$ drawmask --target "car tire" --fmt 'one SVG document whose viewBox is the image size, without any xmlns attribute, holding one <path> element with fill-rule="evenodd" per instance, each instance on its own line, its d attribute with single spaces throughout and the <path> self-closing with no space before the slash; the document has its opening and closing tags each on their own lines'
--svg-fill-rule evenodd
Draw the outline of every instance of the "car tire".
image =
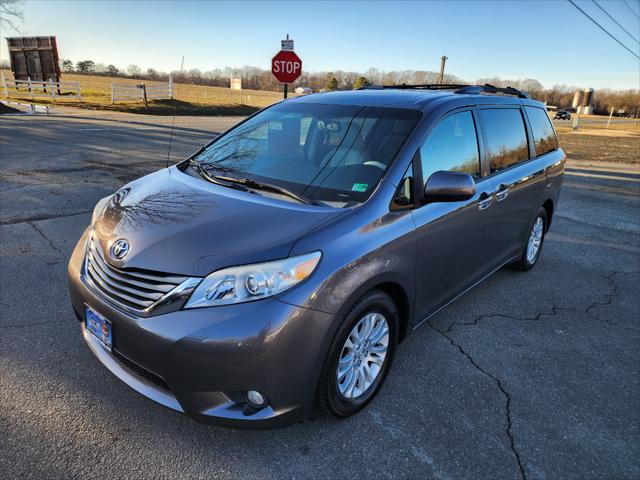
<svg viewBox="0 0 640 480">
<path fill-rule="evenodd" d="M 398 336 L 399 316 L 395 303 L 385 292 L 373 290 L 366 294 L 349 310 L 334 337 L 325 360 L 319 382 L 317 400 L 320 407 L 335 416 L 343 418 L 350 416 L 363 409 L 376 396 L 388 373 L 396 350 Z M 367 340 L 357 345 L 363 348 L 356 353 L 356 345 L 357 333 L 364 337 L 367 332 L 365 328 L 369 328 Z M 384 357 L 380 360 L 381 352 L 386 343 Z M 383 334 L 386 321 L 387 333 Z M 338 371 L 340 366 L 341 376 Z"/>
<path fill-rule="evenodd" d="M 537 263 L 543 246 L 548 224 L 546 209 L 540 208 L 530 226 L 524 246 L 522 255 L 517 261 L 512 264 L 516 269 L 523 271 L 527 271 L 533 268 Z"/>
</svg>

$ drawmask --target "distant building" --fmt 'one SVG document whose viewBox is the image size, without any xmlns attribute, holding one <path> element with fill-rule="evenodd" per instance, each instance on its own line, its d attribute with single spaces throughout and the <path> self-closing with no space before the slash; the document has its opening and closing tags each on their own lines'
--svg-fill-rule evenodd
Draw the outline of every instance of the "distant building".
<svg viewBox="0 0 640 480">
<path fill-rule="evenodd" d="M 593 106 L 592 106 L 594 90 L 590 88 L 589 89 L 581 90 L 576 90 L 572 104 L 572 108 L 579 114 L 593 114 Z"/>
</svg>

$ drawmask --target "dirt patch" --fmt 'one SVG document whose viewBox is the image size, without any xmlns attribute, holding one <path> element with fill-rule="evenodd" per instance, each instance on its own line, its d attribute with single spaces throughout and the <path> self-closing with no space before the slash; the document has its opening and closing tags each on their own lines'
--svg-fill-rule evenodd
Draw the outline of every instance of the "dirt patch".
<svg viewBox="0 0 640 480">
<path fill-rule="evenodd" d="M 558 138 L 561 146 L 566 153 L 568 158 L 572 160 L 592 162 L 605 162 L 631 164 L 640 164 L 640 135 L 620 135 L 621 132 L 614 136 L 594 135 L 587 133 L 562 133 L 558 132 Z"/>
</svg>

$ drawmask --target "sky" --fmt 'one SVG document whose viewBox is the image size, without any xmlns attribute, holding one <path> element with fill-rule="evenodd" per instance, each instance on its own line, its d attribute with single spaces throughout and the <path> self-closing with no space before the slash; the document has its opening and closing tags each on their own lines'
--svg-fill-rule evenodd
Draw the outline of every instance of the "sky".
<svg viewBox="0 0 640 480">
<path fill-rule="evenodd" d="M 196 68 L 201 70 L 248 65 L 269 69 L 271 57 L 280 49 L 280 40 L 289 34 L 306 71 L 365 71 L 371 67 L 381 70 L 439 70 L 440 56 L 447 55 L 446 71 L 468 81 L 490 77 L 514 79 L 535 78 L 548 88 L 558 83 L 582 87 L 624 89 L 640 88 L 640 60 L 613 40 L 566 0 L 532 1 L 352 1 L 330 2 L 297 0 L 289 2 L 256 1 L 252 2 L 182 1 L 88 1 L 26 0 L 20 35 L 56 35 L 60 57 L 75 61 L 90 59 L 97 63 L 112 64 L 123 70 L 130 64 L 163 71 L 179 70 L 183 55 L 185 70 Z M 640 40 L 640 0 L 598 0 L 599 4 L 636 38 Z M 592 0 L 574 0 L 578 5 L 639 56 L 640 45 L 604 14 Z M 0 58 L 8 59 L 6 43 L 1 41 Z M 18 35 L 6 28 L 1 33 L 2 37 Z"/>
</svg>

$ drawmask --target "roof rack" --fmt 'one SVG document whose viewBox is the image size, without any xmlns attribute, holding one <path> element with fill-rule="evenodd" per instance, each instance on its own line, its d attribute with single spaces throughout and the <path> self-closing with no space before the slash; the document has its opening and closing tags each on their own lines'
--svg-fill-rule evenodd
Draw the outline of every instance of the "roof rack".
<svg viewBox="0 0 640 480">
<path fill-rule="evenodd" d="M 455 93 L 464 94 L 498 93 L 516 96 L 520 98 L 530 99 L 531 98 L 528 93 L 519 90 L 512 87 L 508 86 L 504 88 L 496 87 L 490 84 L 486 84 L 481 86 L 466 86 L 455 91 Z"/>
<path fill-rule="evenodd" d="M 373 85 L 361 87 L 360 89 L 380 90 L 385 89 L 414 89 L 419 90 L 423 89 L 428 90 L 454 90 L 454 93 L 463 94 L 499 93 L 516 96 L 520 98 L 530 99 L 531 97 L 526 93 L 509 86 L 504 88 L 496 87 L 490 84 L 478 85 L 448 84 L 424 84 L 414 85 L 402 84 L 400 85 Z"/>
<path fill-rule="evenodd" d="M 398 85 L 374 85 L 364 86 L 359 89 L 371 89 L 375 90 L 388 89 L 425 89 L 429 90 L 431 89 L 435 90 L 458 89 L 468 86 L 469 85 L 457 84 L 402 84 Z"/>
</svg>

